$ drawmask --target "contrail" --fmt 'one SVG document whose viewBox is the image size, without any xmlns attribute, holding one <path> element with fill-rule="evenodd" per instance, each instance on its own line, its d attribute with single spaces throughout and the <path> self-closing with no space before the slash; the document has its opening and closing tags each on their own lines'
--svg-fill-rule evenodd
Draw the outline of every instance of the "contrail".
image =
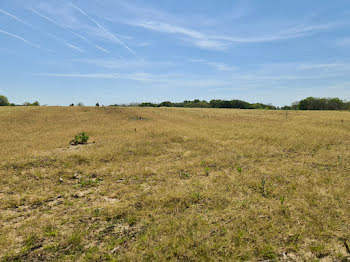
<svg viewBox="0 0 350 262">
<path fill-rule="evenodd" d="M 18 40 L 20 40 L 26 43 L 31 46 L 36 48 L 40 48 L 41 47 L 37 45 L 32 43 L 25 39 L 17 35 L 10 33 L 6 31 L 0 30 L 0 33 L 2 33 L 6 35 L 10 36 Z"/>
<path fill-rule="evenodd" d="M 42 18 L 52 23 L 66 31 L 67 31 L 79 38 L 87 42 L 88 43 L 101 51 L 105 52 L 110 53 L 109 51 L 94 44 L 89 40 L 81 35 L 72 31 L 58 23 L 52 19 L 42 14 L 41 14 L 37 11 L 31 8 L 30 9 L 30 10 Z M 77 49 L 73 48 L 76 50 L 78 50 L 78 49 L 82 51 L 83 50 L 77 47 Z M 68 46 L 70 46 L 69 44 Z"/>
<path fill-rule="evenodd" d="M 82 49 L 66 41 L 66 40 L 59 37 L 51 33 L 48 33 L 46 34 L 53 38 L 61 42 L 66 46 L 72 49 L 81 53 L 85 53 L 86 52 Z"/>
<path fill-rule="evenodd" d="M 95 47 L 103 52 L 110 54 L 110 52 L 104 48 L 97 45 Z"/>
<path fill-rule="evenodd" d="M 21 23 L 25 25 L 27 25 L 29 24 L 23 21 L 23 20 L 18 17 L 7 12 L 1 9 L 0 8 L 0 13 L 2 13 L 12 18 Z"/>
<path fill-rule="evenodd" d="M 67 42 L 64 43 L 64 44 L 72 49 L 73 49 L 81 53 L 85 53 L 83 49 L 82 51 L 82 49 Z"/>
<path fill-rule="evenodd" d="M 124 43 L 118 38 L 101 25 L 95 20 L 85 12 L 81 9 L 72 3 L 69 3 L 82 14 L 86 16 L 88 18 L 95 24 L 103 31 L 108 35 L 118 42 L 119 43 L 136 56 L 138 55 Z"/>
<path fill-rule="evenodd" d="M 93 46 L 97 49 L 103 52 L 110 54 L 110 52 L 104 48 L 100 47 L 101 46 L 96 45 L 92 42 L 83 36 L 79 34 L 67 29 L 67 30 L 73 34 L 77 37 L 83 40 L 92 46 Z"/>
<path fill-rule="evenodd" d="M 42 18 L 49 21 L 59 27 L 65 30 L 67 30 L 67 29 L 58 23 L 48 17 L 44 15 L 39 13 L 39 12 L 34 9 L 30 8 L 29 10 L 33 12 Z"/>
</svg>

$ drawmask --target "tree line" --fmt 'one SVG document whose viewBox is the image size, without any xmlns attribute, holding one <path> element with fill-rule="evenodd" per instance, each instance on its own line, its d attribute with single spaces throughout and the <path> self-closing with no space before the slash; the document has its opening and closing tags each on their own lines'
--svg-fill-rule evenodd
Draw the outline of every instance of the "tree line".
<svg viewBox="0 0 350 262">
<path fill-rule="evenodd" d="M 307 98 L 302 100 L 294 103 L 290 106 L 285 106 L 280 109 L 289 110 L 350 110 L 350 102 L 347 102 L 338 98 L 321 98 L 309 97 Z"/>
<path fill-rule="evenodd" d="M 345 101 L 338 98 L 321 98 L 309 97 L 302 100 L 295 102 L 291 106 L 276 107 L 271 104 L 255 103 L 250 103 L 245 101 L 239 100 L 220 100 L 218 99 L 209 101 L 196 99 L 197 100 L 186 100 L 182 102 L 174 102 L 166 101 L 159 103 L 143 102 L 145 103 L 135 103 L 127 105 L 119 105 L 115 104 L 110 106 L 128 106 L 151 107 L 173 107 L 196 108 L 224 108 L 245 109 L 249 109 L 288 110 L 350 110 L 350 102 Z M 17 105 L 13 103 L 10 103 L 6 96 L 0 96 L 0 106 L 40 106 L 40 102 L 36 101 L 33 103 L 26 102 L 21 105 Z M 84 103 L 78 103 L 77 106 L 84 106 Z M 95 106 L 100 106 L 98 102 Z M 70 106 L 74 106 L 74 104 L 70 104 Z"/>
<path fill-rule="evenodd" d="M 156 103 L 142 103 L 137 106 L 144 107 L 180 107 L 203 108 L 224 108 L 247 109 L 251 109 L 286 110 L 350 110 L 350 102 L 347 102 L 338 98 L 322 98 L 308 97 L 308 98 L 295 102 L 290 106 L 277 107 L 270 104 L 256 103 L 250 103 L 245 101 L 239 100 L 212 100 L 208 102 L 204 100 L 200 100 L 186 101 L 178 103 L 167 101 L 158 104 Z"/>
<path fill-rule="evenodd" d="M 149 103 L 151 102 L 143 103 L 142 103 L 137 106 L 144 107 L 178 107 L 199 108 L 226 108 L 249 109 L 273 109 L 271 110 L 277 109 L 276 107 L 270 104 L 254 103 L 252 104 L 245 101 L 239 100 L 212 100 L 208 102 L 204 100 L 199 100 L 197 99 L 192 101 L 186 100 L 182 102 L 172 103 L 174 102 L 166 101 L 158 104 L 156 103 Z"/>
</svg>

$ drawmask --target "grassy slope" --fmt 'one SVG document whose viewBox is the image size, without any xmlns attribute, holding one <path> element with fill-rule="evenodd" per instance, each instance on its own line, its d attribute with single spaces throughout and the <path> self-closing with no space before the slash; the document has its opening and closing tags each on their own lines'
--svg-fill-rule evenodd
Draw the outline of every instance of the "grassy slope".
<svg viewBox="0 0 350 262">
<path fill-rule="evenodd" d="M 43 108 L 0 108 L 0 258 L 6 261 L 21 260 L 33 261 L 90 260 L 147 261 L 168 259 L 182 261 L 283 260 L 289 261 L 343 259 L 348 255 L 343 241 L 350 245 L 350 112 L 289 112 L 288 119 L 283 111 L 143 108 Z M 68 143 L 80 131 L 86 131 L 96 143 L 81 147 L 69 148 Z"/>
</svg>

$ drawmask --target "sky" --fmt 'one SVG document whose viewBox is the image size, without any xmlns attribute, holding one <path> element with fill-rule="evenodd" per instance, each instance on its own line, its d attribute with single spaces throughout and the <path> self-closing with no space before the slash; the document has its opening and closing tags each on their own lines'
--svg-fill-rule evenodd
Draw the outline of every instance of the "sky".
<svg viewBox="0 0 350 262">
<path fill-rule="evenodd" d="M 38 101 L 42 104 L 53 105 L 65 105 L 81 102 L 87 105 L 93 105 L 97 102 L 104 105 L 143 102 L 179 101 L 197 99 L 205 100 L 218 99 L 239 99 L 251 102 L 271 103 L 278 106 L 287 105 L 309 96 L 322 97 L 338 97 L 350 101 L 350 0 L 344 0 L 265 0 L 190 0 L 19 0 L 0 0 L 0 94 L 7 96 L 11 102 L 18 103 Z"/>
</svg>

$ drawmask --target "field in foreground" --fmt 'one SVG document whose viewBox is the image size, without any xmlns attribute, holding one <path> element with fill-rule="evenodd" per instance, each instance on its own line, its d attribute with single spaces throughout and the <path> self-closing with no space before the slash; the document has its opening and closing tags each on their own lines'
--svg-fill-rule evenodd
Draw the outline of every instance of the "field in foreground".
<svg viewBox="0 0 350 262">
<path fill-rule="evenodd" d="M 56 108 L 44 107 L 34 108 L 22 107 L 18 108 L 0 108 L 0 261 L 110 261 L 256 261 L 260 260 L 305 261 L 349 261 L 350 251 L 346 249 L 346 243 L 350 245 L 350 112 L 291 112 L 273 111 L 209 109 L 125 108 Z M 69 146 L 69 141 L 81 131 L 87 132 L 95 143 L 74 147 Z"/>
</svg>

